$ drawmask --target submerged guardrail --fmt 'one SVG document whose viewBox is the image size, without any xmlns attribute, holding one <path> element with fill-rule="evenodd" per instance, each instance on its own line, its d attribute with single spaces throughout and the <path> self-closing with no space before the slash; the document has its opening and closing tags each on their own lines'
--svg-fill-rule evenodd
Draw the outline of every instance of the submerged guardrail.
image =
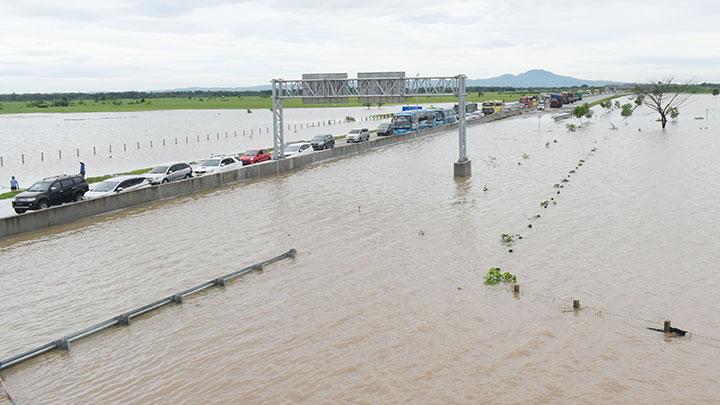
<svg viewBox="0 0 720 405">
<path fill-rule="evenodd" d="M 22 353 L 0 361 L 0 370 L 6 369 L 43 354 L 57 349 L 69 351 L 71 342 L 79 340 L 114 326 L 129 326 L 132 319 L 161 308 L 166 305 L 173 304 L 182 304 L 183 298 L 213 287 L 225 286 L 227 282 L 235 278 L 257 271 L 262 271 L 265 266 L 286 259 L 294 259 L 298 253 L 295 248 L 275 257 L 213 279 L 143 306 L 126 312 L 86 328 Z"/>
</svg>

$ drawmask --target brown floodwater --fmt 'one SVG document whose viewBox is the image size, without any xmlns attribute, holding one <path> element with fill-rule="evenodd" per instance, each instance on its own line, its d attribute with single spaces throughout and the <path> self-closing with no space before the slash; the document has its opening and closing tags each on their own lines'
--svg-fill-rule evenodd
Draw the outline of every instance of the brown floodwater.
<svg viewBox="0 0 720 405">
<path fill-rule="evenodd" d="M 5 241 L 0 250 L 1 313 L 0 358 L 4 358 L 180 290 L 296 247 L 298 259 L 274 264 L 263 271 L 136 320 L 130 327 L 114 328 L 74 343 L 70 353 L 52 352 L 0 373 L 18 403 L 399 403 L 658 403 L 711 403 L 720 400 L 720 277 L 718 271 L 720 216 L 720 99 L 698 95 L 664 133 L 649 112 L 640 111 L 624 122 L 617 112 L 598 116 L 574 133 L 547 116 L 500 121 L 467 129 L 474 176 L 466 181 L 452 180 L 452 162 L 456 159 L 457 134 L 449 132 L 314 166 L 299 172 L 116 214 L 50 233 Z M 482 275 L 493 265 L 516 274 L 522 293 L 516 298 L 507 286 L 485 286 Z M 665 318 L 691 334 L 671 339 L 645 327 L 661 327 Z M 511 254 L 501 242 L 502 233 L 519 234 Z M 571 312 L 572 297 L 581 299 L 582 311 Z"/>
</svg>

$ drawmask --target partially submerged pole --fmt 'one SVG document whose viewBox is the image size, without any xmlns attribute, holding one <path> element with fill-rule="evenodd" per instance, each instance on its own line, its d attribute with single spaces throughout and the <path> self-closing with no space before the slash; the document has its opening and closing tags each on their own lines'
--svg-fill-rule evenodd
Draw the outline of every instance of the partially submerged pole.
<svg viewBox="0 0 720 405">
<path fill-rule="evenodd" d="M 459 123 L 458 127 L 459 133 L 459 157 L 458 161 L 454 163 L 454 177 L 471 177 L 471 161 L 467 158 L 466 147 L 466 126 L 465 122 L 466 108 L 466 102 L 465 75 L 457 75 L 458 83 L 458 113 Z"/>
</svg>

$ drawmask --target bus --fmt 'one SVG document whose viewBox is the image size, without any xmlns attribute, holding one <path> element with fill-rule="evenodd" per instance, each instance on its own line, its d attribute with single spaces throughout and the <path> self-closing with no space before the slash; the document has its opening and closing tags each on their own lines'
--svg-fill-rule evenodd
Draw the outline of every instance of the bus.
<svg viewBox="0 0 720 405">
<path fill-rule="evenodd" d="M 418 129 L 422 129 L 431 128 L 442 124 L 442 119 L 438 110 L 430 109 L 426 110 L 421 110 L 417 111 L 418 123 Z"/>
<path fill-rule="evenodd" d="M 391 127 L 393 135 L 402 135 L 413 132 L 417 131 L 419 127 L 418 114 L 418 110 L 410 110 L 397 113 L 396 112 L 391 120 Z"/>
<path fill-rule="evenodd" d="M 439 110 L 442 120 L 442 125 L 454 123 L 457 121 L 457 116 L 454 110 L 452 109 L 441 109 L 443 110 Z"/>
</svg>

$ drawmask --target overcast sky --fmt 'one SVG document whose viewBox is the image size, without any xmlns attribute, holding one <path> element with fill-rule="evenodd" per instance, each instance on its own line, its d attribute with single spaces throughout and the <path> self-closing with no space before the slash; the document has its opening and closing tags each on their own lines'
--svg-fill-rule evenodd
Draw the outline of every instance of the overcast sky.
<svg viewBox="0 0 720 405">
<path fill-rule="evenodd" d="M 352 75 L 359 71 L 405 71 L 409 75 L 452 75 L 465 72 L 470 78 L 482 78 L 540 68 L 584 79 L 639 81 L 669 75 L 691 80 L 720 82 L 720 3 L 716 0 L 696 1 L 534 0 L 454 1 L 432 0 L 326 0 L 322 1 L 270 0 L 1 0 L 0 5 L 0 93 L 67 91 L 144 90 L 197 86 L 218 86 L 229 87 L 265 84 L 272 78 L 299 78 L 303 72 L 348 72 Z"/>
</svg>

